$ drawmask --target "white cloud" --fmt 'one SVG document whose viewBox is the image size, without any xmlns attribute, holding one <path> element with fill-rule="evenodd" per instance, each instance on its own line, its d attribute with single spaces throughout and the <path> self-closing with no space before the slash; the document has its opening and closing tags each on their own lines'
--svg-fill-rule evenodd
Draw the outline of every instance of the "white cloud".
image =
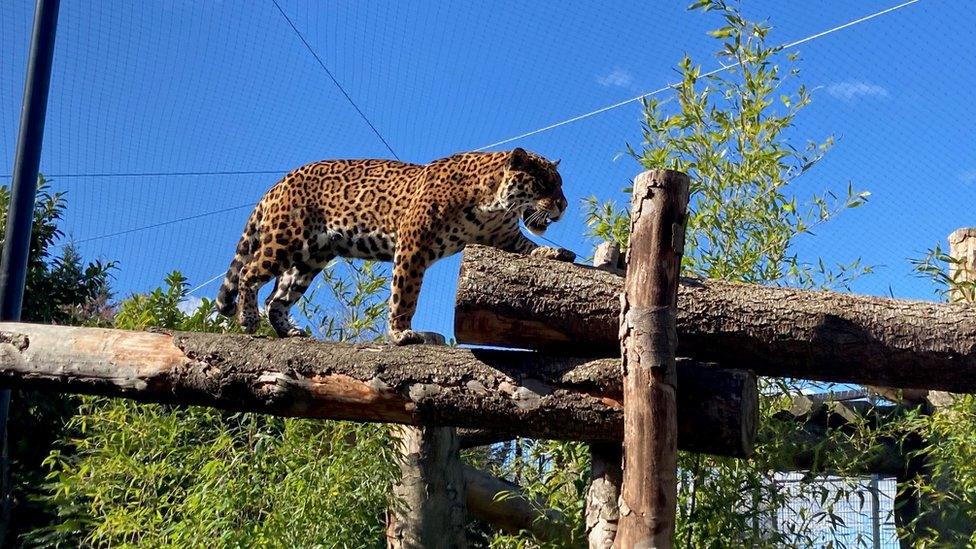
<svg viewBox="0 0 976 549">
<path fill-rule="evenodd" d="M 837 82 L 830 84 L 826 87 L 827 92 L 833 97 L 847 101 L 852 101 L 859 98 L 868 97 L 886 98 L 890 95 L 887 89 L 879 85 L 863 81 L 852 80 Z"/>
<path fill-rule="evenodd" d="M 969 184 L 976 183 L 976 169 L 966 171 L 960 174 L 959 179 L 964 183 Z"/>
<path fill-rule="evenodd" d="M 190 315 L 194 313 L 199 307 L 202 303 L 202 298 L 197 297 L 193 296 L 189 296 L 188 298 L 182 301 L 178 305 L 178 309 L 185 314 Z"/>
<path fill-rule="evenodd" d="M 630 87 L 633 82 L 633 76 L 630 72 L 620 68 L 614 68 L 612 71 L 605 75 L 597 78 L 597 82 L 604 87 Z"/>
</svg>

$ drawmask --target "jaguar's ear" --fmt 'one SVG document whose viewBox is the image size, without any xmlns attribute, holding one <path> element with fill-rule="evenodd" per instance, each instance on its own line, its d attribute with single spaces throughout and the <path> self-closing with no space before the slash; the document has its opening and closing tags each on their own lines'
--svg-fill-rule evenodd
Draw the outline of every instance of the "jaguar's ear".
<svg viewBox="0 0 976 549">
<path fill-rule="evenodd" d="M 561 161 L 561 159 L 557 159 L 557 160 L 553 162 L 553 164 L 554 168 L 558 168 L 559 165 Z"/>
<path fill-rule="evenodd" d="M 526 166 L 530 160 L 527 152 L 519 147 L 511 151 L 511 155 L 509 161 L 509 169 L 520 169 Z"/>
</svg>

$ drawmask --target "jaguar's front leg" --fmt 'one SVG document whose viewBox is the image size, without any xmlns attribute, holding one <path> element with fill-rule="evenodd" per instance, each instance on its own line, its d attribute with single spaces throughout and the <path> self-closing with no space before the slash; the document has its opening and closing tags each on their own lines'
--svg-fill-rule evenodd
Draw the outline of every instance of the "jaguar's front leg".
<svg viewBox="0 0 976 549">
<path fill-rule="evenodd" d="M 425 343 L 424 335 L 413 330 L 411 324 L 416 308 L 424 274 L 429 262 L 425 252 L 417 248 L 405 246 L 397 250 L 394 261 L 389 308 L 389 341 L 398 346 Z"/>
</svg>

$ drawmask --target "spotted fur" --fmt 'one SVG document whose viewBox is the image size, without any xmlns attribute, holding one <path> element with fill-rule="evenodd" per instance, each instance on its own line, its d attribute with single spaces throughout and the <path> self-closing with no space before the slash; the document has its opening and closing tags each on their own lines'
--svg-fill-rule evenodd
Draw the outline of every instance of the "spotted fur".
<svg viewBox="0 0 976 549">
<path fill-rule="evenodd" d="M 288 319 L 288 311 L 328 262 L 337 256 L 394 262 L 389 312 L 389 340 L 398 345 L 423 342 L 422 336 L 410 328 L 425 270 L 436 260 L 454 254 L 472 242 L 571 262 L 576 256 L 567 250 L 541 247 L 526 238 L 519 229 L 520 218 L 531 232 L 541 235 L 552 221 L 560 219 L 567 206 L 556 164 L 520 148 L 510 152 L 463 153 L 422 165 L 385 160 L 331 160 L 308 164 L 288 174 L 265 194 L 249 218 L 216 300 L 219 313 L 230 316 L 236 313 L 243 330 L 252 334 L 260 323 L 256 295 L 260 287 L 276 277 L 274 289 L 266 302 L 269 321 L 279 337 L 303 335 Z"/>
</svg>

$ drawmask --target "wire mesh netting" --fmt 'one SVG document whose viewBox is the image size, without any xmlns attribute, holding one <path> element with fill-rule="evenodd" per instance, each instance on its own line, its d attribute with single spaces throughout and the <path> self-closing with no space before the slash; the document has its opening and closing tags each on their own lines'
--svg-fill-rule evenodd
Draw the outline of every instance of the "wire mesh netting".
<svg viewBox="0 0 976 549">
<path fill-rule="evenodd" d="M 514 0 L 500 3 L 426 3 L 274 1 L 250 2 L 62 1 L 41 169 L 56 191 L 66 191 L 65 243 L 74 242 L 85 257 L 117 261 L 113 285 L 117 298 L 155 288 L 172 269 L 183 271 L 198 297 L 212 297 L 253 204 L 286 170 L 324 158 L 396 157 L 422 163 L 460 151 L 521 146 L 562 162 L 560 167 L 571 212 L 547 232 L 547 238 L 586 257 L 591 249 L 581 205 L 586 196 L 627 201 L 621 190 L 642 167 L 626 154 L 626 145 L 641 140 L 641 96 L 652 92 L 663 101 L 672 100 L 677 63 L 686 52 L 707 71 L 719 67 L 714 40 L 705 33 L 719 23 L 678 3 L 552 3 Z M 971 207 L 976 199 L 976 125 L 972 125 L 976 14 L 961 2 L 868 0 L 844 3 L 760 1 L 744 5 L 746 17 L 770 21 L 772 41 L 799 53 L 800 80 L 812 90 L 813 101 L 788 132 L 796 147 L 835 134 L 839 143 L 797 188 L 798 199 L 826 189 L 842 196 L 849 185 L 872 192 L 868 205 L 848 212 L 795 241 L 795 253 L 809 259 L 842 264 L 858 258 L 875 271 L 853 282 L 857 293 L 931 299 L 931 284 L 914 276 L 910 262 L 959 227 L 975 224 Z M 0 16 L 0 182 L 7 185 L 11 173 L 33 7 L 31 0 L 6 0 Z M 451 335 L 457 256 L 439 262 L 427 275 L 415 326 Z M 880 490 L 882 546 L 892 546 L 891 483 L 884 481 Z M 782 526 L 816 506 L 797 493 L 795 506 L 770 519 Z M 850 528 L 870 536 L 870 523 L 852 503 Z"/>
<path fill-rule="evenodd" d="M 794 531 L 792 545 L 821 547 L 833 545 L 848 547 L 864 547 L 876 549 L 900 548 L 894 525 L 894 501 L 897 488 L 895 480 L 879 478 L 850 479 L 829 477 L 820 480 L 813 489 L 801 483 L 802 475 L 793 473 L 781 475 L 773 481 L 777 487 L 786 497 L 787 503 L 778 509 L 764 527 L 785 533 L 789 539 Z M 833 514 L 831 518 L 824 519 L 824 514 Z"/>
<path fill-rule="evenodd" d="M 716 21 L 678 5 L 632 4 L 615 8 L 578 4 L 555 9 L 532 1 L 463 7 L 441 1 L 412 7 L 374 2 L 321 4 L 301 2 L 255 3 L 244 7 L 228 2 L 104 2 L 64 2 L 59 29 L 42 169 L 70 202 L 64 229 L 85 255 L 119 261 L 114 288 L 120 296 L 156 286 L 169 269 L 182 269 L 201 296 L 212 296 L 218 282 L 210 280 L 225 268 L 251 205 L 288 169 L 321 158 L 388 157 L 392 154 L 362 117 L 366 117 L 400 158 L 420 162 L 495 143 L 661 88 L 676 79 L 675 64 L 686 51 L 706 69 L 718 66 L 707 31 Z M 812 103 L 792 129 L 797 144 L 835 134 L 840 142 L 802 185 L 842 193 L 849 183 L 872 192 L 871 204 L 820 227 L 797 242 L 798 254 L 840 263 L 859 257 L 877 272 L 856 282 L 857 292 L 929 298 L 927 283 L 912 277 L 908 258 L 943 240 L 951 230 L 972 222 L 967 206 L 974 197 L 973 125 L 959 122 L 971 109 L 967 84 L 972 82 L 972 13 L 945 4 L 921 1 L 817 38 L 817 34 L 892 7 L 876 1 L 823 8 L 815 3 L 750 2 L 745 15 L 772 23 L 775 43 L 814 38 L 798 46 L 802 81 L 814 90 Z M 519 145 L 563 161 L 561 169 L 574 212 L 550 230 L 549 238 L 586 256 L 590 249 L 579 204 L 584 197 L 615 198 L 640 167 L 622 152 L 640 139 L 640 105 L 636 101 L 493 148 Z M 4 46 L 0 84 L 0 173 L 10 174 L 33 3 L 20 0 L 7 3 L 0 18 Z M 418 325 L 450 333 L 456 258 L 441 262 L 426 280 Z"/>
</svg>

